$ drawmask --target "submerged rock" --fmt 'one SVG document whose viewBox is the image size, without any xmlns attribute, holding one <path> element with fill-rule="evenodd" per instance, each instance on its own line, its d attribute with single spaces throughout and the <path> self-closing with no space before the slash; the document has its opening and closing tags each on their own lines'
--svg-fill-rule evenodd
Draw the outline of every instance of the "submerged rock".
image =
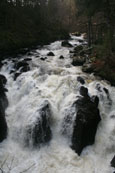
<svg viewBox="0 0 115 173">
<path fill-rule="evenodd" d="M 38 145 L 43 144 L 49 142 L 51 140 L 52 134 L 50 125 L 51 117 L 51 112 L 49 103 L 46 101 L 42 107 L 38 110 L 38 115 L 39 115 L 35 122 L 35 123 L 30 126 L 29 127 L 27 131 L 27 136 L 26 143 L 28 143 L 29 145 L 30 141 L 33 145 L 34 146 L 40 146 Z"/>
<path fill-rule="evenodd" d="M 77 153 L 80 155 L 84 147 L 88 146 L 86 145 L 91 145 L 93 144 L 95 140 L 95 136 L 97 129 L 98 124 L 101 119 L 98 107 L 99 98 L 98 100 L 97 95 L 95 98 L 91 99 L 88 94 L 88 89 L 82 86 L 80 89 L 80 94 L 82 95 L 74 104 L 74 105 L 76 108 L 76 118 L 74 123 L 72 139 L 72 149 Z"/>
</svg>

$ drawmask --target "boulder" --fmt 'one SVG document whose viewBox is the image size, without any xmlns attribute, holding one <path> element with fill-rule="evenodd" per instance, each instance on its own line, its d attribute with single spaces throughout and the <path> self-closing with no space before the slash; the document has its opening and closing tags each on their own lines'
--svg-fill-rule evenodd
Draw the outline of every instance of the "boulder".
<svg viewBox="0 0 115 173">
<path fill-rule="evenodd" d="M 44 61 L 48 58 L 46 57 L 41 57 L 40 59 L 43 61 Z"/>
<path fill-rule="evenodd" d="M 56 55 L 52 52 L 50 52 L 46 55 L 49 56 L 54 56 Z"/>
<path fill-rule="evenodd" d="M 62 55 L 58 58 L 60 59 L 64 59 L 64 56 Z"/>
<path fill-rule="evenodd" d="M 69 42 L 65 40 L 64 42 L 63 40 L 61 45 L 64 47 L 73 47 Z"/>
<path fill-rule="evenodd" d="M 7 80 L 5 76 L 1 74 L 0 75 L 0 84 L 1 82 L 4 86 L 7 82 Z"/>
<path fill-rule="evenodd" d="M 72 65 L 77 66 L 81 66 L 85 63 L 86 59 L 86 57 L 80 56 L 75 56 L 71 59 L 73 59 L 72 64 Z"/>
<path fill-rule="evenodd" d="M 18 70 L 23 67 L 28 66 L 28 63 L 24 60 L 22 61 L 20 61 L 15 64 L 14 68 L 17 70 Z"/>
<path fill-rule="evenodd" d="M 95 136 L 97 129 L 98 124 L 101 119 L 98 107 L 99 99 L 98 100 L 97 95 L 95 98 L 91 99 L 88 94 L 88 89 L 82 86 L 80 89 L 81 98 L 80 96 L 77 101 L 74 104 L 74 105 L 76 108 L 76 116 L 73 129 L 72 140 L 72 146 L 71 146 L 74 151 L 80 155 L 84 147 L 94 144 L 95 138 Z"/>
<path fill-rule="evenodd" d="M 38 118 L 36 118 L 36 120 L 33 126 L 33 123 L 31 126 L 30 125 L 27 131 L 27 134 L 26 143 L 30 144 L 29 143 L 31 140 L 33 145 L 34 146 L 39 146 L 40 144 L 44 144 L 50 141 L 52 136 L 51 127 L 50 128 L 51 114 L 50 106 L 48 102 L 49 101 L 45 101 L 45 102 L 42 107 L 38 110 Z"/>
<path fill-rule="evenodd" d="M 30 69 L 30 67 L 28 63 L 26 62 L 31 60 L 29 59 L 31 58 L 27 58 L 27 59 L 17 62 L 16 63 L 14 66 L 15 69 L 14 80 L 16 80 L 18 76 L 22 74 L 24 72 L 28 72 Z M 13 70 L 13 72 L 14 72 L 14 71 Z"/>
<path fill-rule="evenodd" d="M 78 76 L 77 79 L 77 81 L 81 83 L 83 86 L 85 83 L 85 81 L 82 77 Z"/>
</svg>

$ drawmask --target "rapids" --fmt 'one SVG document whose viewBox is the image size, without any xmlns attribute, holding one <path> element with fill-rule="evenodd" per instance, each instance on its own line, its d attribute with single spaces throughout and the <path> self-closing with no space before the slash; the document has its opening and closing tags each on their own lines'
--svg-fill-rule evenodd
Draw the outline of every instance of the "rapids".
<svg viewBox="0 0 115 173">
<path fill-rule="evenodd" d="M 6 111 L 6 118 L 8 126 L 8 137 L 0 145 L 0 168 L 1 173 L 21 173 L 25 172 L 30 173 L 113 173 L 114 169 L 109 165 L 115 153 L 115 87 L 112 87 L 108 82 L 95 77 L 93 74 L 87 74 L 82 72 L 81 67 L 75 67 L 71 65 L 71 56 L 69 52 L 74 48 L 61 47 L 61 41 L 57 41 L 51 44 L 36 48 L 36 50 L 31 51 L 30 54 L 17 57 L 17 61 L 19 61 L 27 58 L 31 58 L 31 61 L 29 61 L 30 71 L 23 73 L 14 81 L 13 77 L 14 73 L 10 73 L 14 66 L 14 59 L 4 60 L 4 64 L 1 69 L 0 74 L 5 75 L 8 81 L 6 87 L 8 89 L 7 96 L 9 101 L 9 105 Z M 100 98 L 99 106 L 100 114 L 102 119 L 98 127 L 98 128 L 94 145 L 85 148 L 80 157 L 70 148 L 75 110 L 71 106 L 79 94 L 79 89 L 81 85 L 77 80 L 78 75 L 85 79 L 85 86 L 88 88 L 90 96 L 96 95 Z M 26 129 L 30 124 L 35 123 L 37 112 L 46 99 L 50 104 L 52 115 L 51 125 L 52 135 L 52 139 L 48 144 L 35 148 L 31 145 L 28 147 L 25 146 Z M 83 39 L 83 36 L 79 37 L 71 36 L 71 40 L 69 42 L 74 46 L 81 44 L 78 39 Z M 73 119 L 70 125 L 63 123 L 64 117 L 69 114 L 72 115 Z M 97 85 L 101 88 L 106 87 L 109 92 L 109 99 L 103 90 L 100 91 L 96 89 Z M 46 56 L 51 50 L 56 56 Z M 61 134 L 66 127 L 67 135 Z M 63 55 L 64 59 L 58 58 Z M 42 61 L 41 57 L 46 59 Z"/>
</svg>

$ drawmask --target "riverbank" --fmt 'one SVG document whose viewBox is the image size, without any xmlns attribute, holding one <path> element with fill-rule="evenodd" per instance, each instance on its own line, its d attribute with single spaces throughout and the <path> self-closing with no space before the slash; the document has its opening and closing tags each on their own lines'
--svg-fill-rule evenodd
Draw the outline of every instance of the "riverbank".
<svg viewBox="0 0 115 173">
<path fill-rule="evenodd" d="M 54 31 L 50 30 L 45 30 L 37 32 L 32 32 L 29 34 L 30 33 L 21 32 L 21 34 L 10 32 L 9 31 L 5 33 L 5 31 L 0 32 L 0 40 L 1 38 L 0 47 L 0 61 L 10 56 L 14 57 L 18 55 L 19 54 L 24 54 L 31 50 L 31 49 L 35 49 L 38 45 L 42 46 L 46 44 L 48 44 L 57 40 L 66 39 L 70 38 L 69 37 L 69 35 L 67 31 L 63 30 Z"/>
</svg>

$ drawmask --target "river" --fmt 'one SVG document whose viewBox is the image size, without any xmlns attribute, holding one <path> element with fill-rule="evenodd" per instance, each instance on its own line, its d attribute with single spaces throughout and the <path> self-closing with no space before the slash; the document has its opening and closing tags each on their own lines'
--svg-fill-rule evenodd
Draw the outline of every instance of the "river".
<svg viewBox="0 0 115 173">
<path fill-rule="evenodd" d="M 21 173 L 25 172 L 30 173 L 113 173 L 114 169 L 109 165 L 115 153 L 115 87 L 113 87 L 107 82 L 96 77 L 92 74 L 87 74 L 82 72 L 81 67 L 76 67 L 71 64 L 72 58 L 71 60 L 70 50 L 74 49 L 72 48 L 61 47 L 61 41 L 56 41 L 56 42 L 37 48 L 28 54 L 18 57 L 17 58 L 17 62 L 28 58 L 32 58 L 28 62 L 30 69 L 28 72 L 22 73 L 15 81 L 13 77 L 14 73 L 10 73 L 14 68 L 14 63 L 16 59 L 11 58 L 8 60 L 4 60 L 4 64 L 0 72 L 2 74 L 8 79 L 6 87 L 8 89 L 7 96 L 9 103 L 9 105 L 6 111 L 6 118 L 8 125 L 8 137 L 0 145 L 0 166 L 4 172 L 2 173 Z M 69 114 L 75 115 L 75 110 L 71 108 L 72 103 L 76 100 L 76 96 L 79 96 L 79 89 L 81 85 L 77 80 L 78 75 L 85 79 L 85 86 L 89 89 L 89 96 L 96 95 L 100 98 L 99 107 L 101 118 L 97 131 L 94 145 L 85 147 L 80 157 L 70 148 L 73 127 L 73 123 L 69 126 L 63 123 L 64 117 Z M 26 128 L 30 125 L 34 124 L 37 116 L 38 116 L 37 111 L 47 100 L 50 104 L 50 107 L 52 114 L 51 131 L 52 129 L 52 139 L 48 144 L 35 148 L 31 144 L 31 138 L 29 147 L 25 146 Z M 79 39 L 83 40 L 83 36 L 79 37 L 71 36 L 72 39 L 69 41 L 74 47 L 80 44 Z M 101 89 L 105 87 L 108 89 L 109 93 L 109 99 L 106 94 L 106 93 Z M 51 50 L 56 56 L 46 56 Z M 64 126 L 66 127 L 67 135 L 62 134 Z M 100 86 L 101 92 L 96 89 L 97 85 Z M 64 59 L 58 58 L 63 55 Z"/>
</svg>

